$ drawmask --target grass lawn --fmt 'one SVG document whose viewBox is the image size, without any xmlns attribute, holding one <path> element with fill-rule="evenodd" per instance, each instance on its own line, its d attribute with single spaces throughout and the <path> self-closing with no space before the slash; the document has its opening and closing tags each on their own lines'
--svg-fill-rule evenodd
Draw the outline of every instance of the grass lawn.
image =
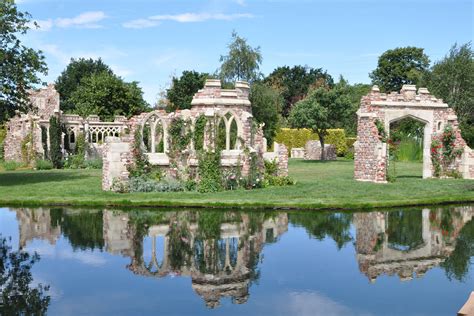
<svg viewBox="0 0 474 316">
<path fill-rule="evenodd" d="M 320 209 L 325 208 L 362 208 L 464 202 L 474 202 L 474 181 L 458 179 L 421 179 L 422 163 L 397 163 L 398 177 L 396 183 L 378 184 L 353 181 L 353 161 L 340 160 L 331 162 L 324 162 L 297 160 L 292 159 L 289 163 L 290 174 L 297 182 L 295 186 L 274 187 L 249 191 L 242 190 L 203 194 L 195 192 L 149 193 L 139 193 L 123 194 L 101 191 L 101 170 L 59 170 L 39 171 L 25 170 L 5 172 L 0 170 L 0 206 L 25 205 L 60 205 L 115 206 L 166 206 L 243 207 L 302 208 Z"/>
</svg>

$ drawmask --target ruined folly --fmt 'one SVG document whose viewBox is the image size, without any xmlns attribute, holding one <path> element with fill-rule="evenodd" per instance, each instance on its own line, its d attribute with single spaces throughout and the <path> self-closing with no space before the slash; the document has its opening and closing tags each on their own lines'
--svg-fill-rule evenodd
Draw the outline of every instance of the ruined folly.
<svg viewBox="0 0 474 316">
<path fill-rule="evenodd" d="M 417 92 L 415 85 L 404 85 L 400 92 L 393 92 L 388 94 L 380 93 L 378 86 L 374 86 L 368 95 L 364 96 L 361 100 L 360 108 L 357 113 L 358 119 L 357 140 L 355 144 L 355 159 L 354 174 L 355 180 L 386 183 L 388 166 L 388 143 L 390 132 L 390 124 L 406 118 L 411 118 L 424 124 L 423 139 L 423 178 L 430 178 L 435 176 L 435 168 L 433 161 L 437 149 L 433 144 L 443 142 L 443 134 L 447 127 L 453 134 L 453 146 L 458 154 L 443 167 L 452 173 L 456 173 L 466 179 L 474 179 L 474 151 L 470 149 L 462 138 L 457 119 L 454 110 L 441 100 L 432 96 L 426 88 L 419 88 Z"/>
<path fill-rule="evenodd" d="M 239 168 L 242 175 L 247 175 L 252 165 L 259 162 L 258 168 L 262 168 L 263 159 L 278 161 L 278 175 L 288 175 L 288 152 L 286 146 L 275 144 L 275 152 L 267 152 L 267 145 L 261 126 L 253 119 L 249 97 L 249 85 L 245 82 L 235 82 L 235 89 L 222 89 L 220 80 L 207 80 L 204 87 L 193 96 L 191 109 L 179 110 L 169 113 L 162 109 L 146 112 L 128 119 L 122 116 L 116 117 L 113 122 L 101 122 L 98 116 L 81 117 L 77 115 L 63 114 L 59 107 L 59 95 L 52 85 L 37 91 L 32 91 L 30 99 L 34 110 L 27 114 L 19 114 L 7 123 L 7 135 L 5 143 L 5 160 L 24 161 L 24 145 L 30 146 L 38 156 L 46 157 L 50 145 L 49 134 L 49 119 L 53 116 L 57 116 L 63 128 L 62 141 L 63 156 L 67 157 L 69 152 L 73 151 L 79 134 L 84 134 L 87 146 L 86 155 L 90 157 L 103 157 L 103 173 L 102 186 L 104 190 L 111 190 L 114 182 L 127 181 L 130 176 L 129 170 L 137 161 L 136 148 L 140 150 L 152 166 L 159 166 L 168 176 L 177 177 L 185 172 L 194 177 L 197 173 L 199 151 L 203 150 L 211 152 L 221 151 L 220 163 L 222 168 Z"/>
</svg>

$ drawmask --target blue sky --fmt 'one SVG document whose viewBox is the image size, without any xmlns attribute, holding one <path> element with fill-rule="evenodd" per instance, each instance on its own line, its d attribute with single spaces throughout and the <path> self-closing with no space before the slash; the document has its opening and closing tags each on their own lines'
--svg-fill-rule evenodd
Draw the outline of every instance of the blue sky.
<svg viewBox="0 0 474 316">
<path fill-rule="evenodd" d="M 31 13 L 41 26 L 40 30 L 31 31 L 25 38 L 26 44 L 44 52 L 49 68 L 49 73 L 45 80 L 54 81 L 67 64 L 71 57 L 100 57 L 127 81 L 139 81 L 148 102 L 154 103 L 159 92 L 169 85 L 171 76 L 178 75 L 184 70 L 194 70 L 213 73 L 219 66 L 219 57 L 225 53 L 233 29 L 247 39 L 251 46 L 260 46 L 263 57 L 261 71 L 266 75 L 279 66 L 306 65 L 325 69 L 335 77 L 342 75 L 352 83 L 360 82 L 369 83 L 368 73 L 376 67 L 378 56 L 388 49 L 403 46 L 422 46 L 433 62 L 442 58 L 454 43 L 465 43 L 473 40 L 473 1 L 455 0 L 401 0 L 397 1 L 375 0 L 212 0 L 208 1 L 186 0 L 17 0 L 20 9 Z"/>
</svg>

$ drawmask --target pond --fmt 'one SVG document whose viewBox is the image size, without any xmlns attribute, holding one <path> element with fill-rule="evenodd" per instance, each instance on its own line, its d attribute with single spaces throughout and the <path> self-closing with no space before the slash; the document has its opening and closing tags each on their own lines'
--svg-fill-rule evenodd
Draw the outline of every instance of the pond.
<svg viewBox="0 0 474 316">
<path fill-rule="evenodd" d="M 0 314 L 10 311 L 45 311 L 49 315 L 353 315 L 455 315 L 474 288 L 474 205 L 363 212 L 308 212 L 185 210 L 133 210 L 54 208 L 0 208 L 0 263 L 13 265 L 3 273 L 10 274 L 0 287 L 3 292 Z M 28 262 L 25 253 L 35 260 Z"/>
</svg>

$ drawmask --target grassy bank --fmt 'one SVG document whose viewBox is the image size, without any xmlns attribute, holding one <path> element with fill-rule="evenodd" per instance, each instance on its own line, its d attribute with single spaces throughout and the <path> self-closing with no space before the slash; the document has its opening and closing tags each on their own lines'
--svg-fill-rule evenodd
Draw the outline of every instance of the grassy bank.
<svg viewBox="0 0 474 316">
<path fill-rule="evenodd" d="M 6 172 L 0 172 L 0 205 L 66 205 L 89 206 L 158 206 L 235 207 L 302 208 L 320 209 L 325 208 L 363 208 L 465 202 L 474 202 L 474 181 L 454 179 L 421 179 L 421 163 L 397 163 L 398 177 L 396 183 L 382 184 L 365 183 L 353 180 L 353 161 L 313 162 L 298 160 L 290 160 L 290 174 L 298 183 L 293 186 L 268 188 L 249 191 L 243 190 L 204 194 L 193 192 L 159 193 L 141 193 L 123 194 L 101 191 L 101 170 L 59 170 L 37 171 L 25 170 Z"/>
</svg>

